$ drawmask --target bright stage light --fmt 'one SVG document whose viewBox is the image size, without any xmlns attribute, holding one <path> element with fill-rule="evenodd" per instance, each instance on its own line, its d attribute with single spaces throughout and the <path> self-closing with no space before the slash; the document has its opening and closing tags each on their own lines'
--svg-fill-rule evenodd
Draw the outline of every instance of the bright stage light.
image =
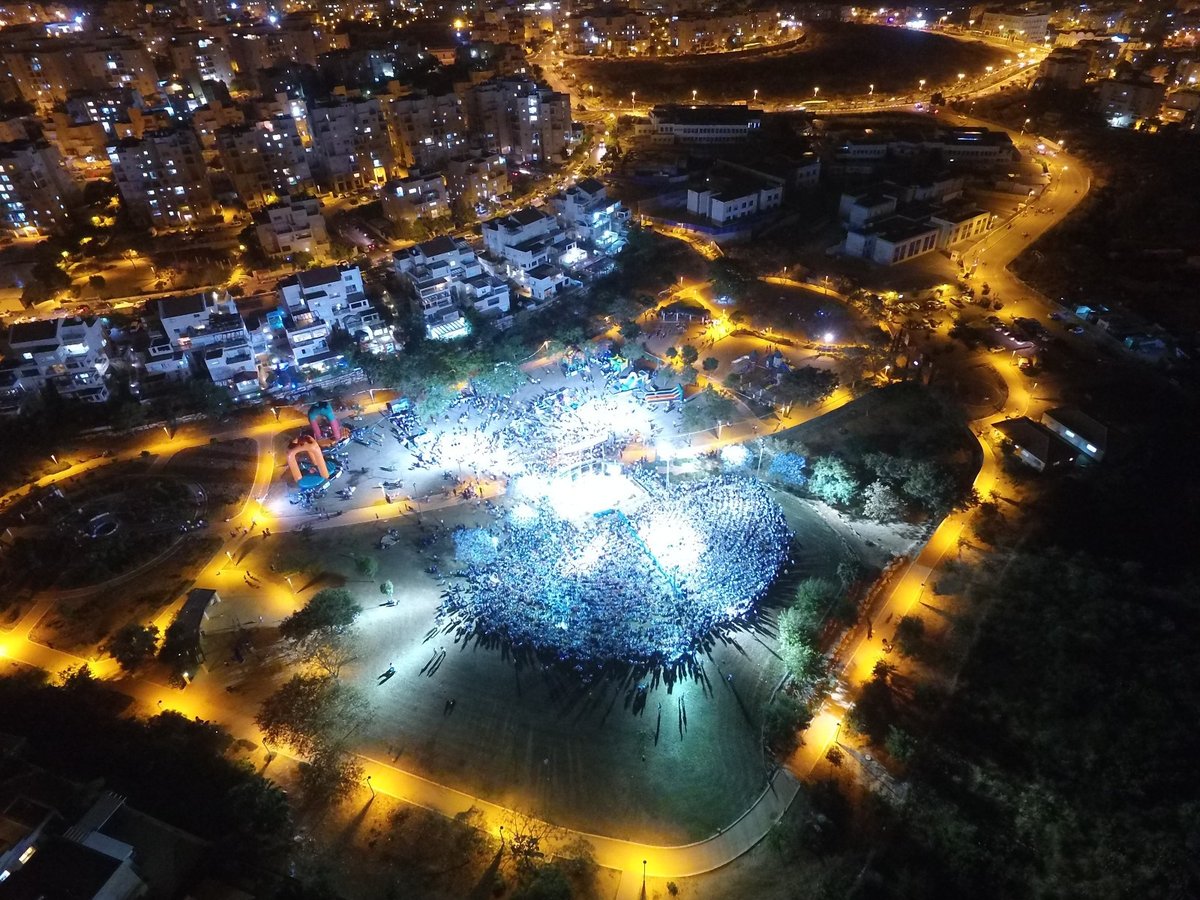
<svg viewBox="0 0 1200 900">
<path fill-rule="evenodd" d="M 740 467 L 746 465 L 749 458 L 749 452 L 745 446 L 740 444 L 731 444 L 722 448 L 721 455 L 723 462 L 730 467 Z"/>
</svg>

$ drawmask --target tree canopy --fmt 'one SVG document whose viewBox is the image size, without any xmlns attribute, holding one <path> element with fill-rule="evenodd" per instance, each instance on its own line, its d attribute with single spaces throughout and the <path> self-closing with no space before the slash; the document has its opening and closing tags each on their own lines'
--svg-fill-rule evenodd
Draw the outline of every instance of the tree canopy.
<svg viewBox="0 0 1200 900">
<path fill-rule="evenodd" d="M 303 608 L 287 617 L 280 623 L 279 630 L 281 637 L 295 641 L 299 641 L 318 631 L 334 631 L 350 626 L 363 610 L 348 590 L 341 588 L 326 588 L 313 595 Z"/>
</svg>

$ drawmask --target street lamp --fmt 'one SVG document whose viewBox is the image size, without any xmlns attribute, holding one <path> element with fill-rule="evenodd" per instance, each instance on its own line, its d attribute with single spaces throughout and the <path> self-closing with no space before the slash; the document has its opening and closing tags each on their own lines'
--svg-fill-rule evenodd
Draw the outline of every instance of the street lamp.
<svg viewBox="0 0 1200 900">
<path fill-rule="evenodd" d="M 874 84 L 870 84 L 869 87 L 869 96 L 873 96 L 874 88 Z"/>
<path fill-rule="evenodd" d="M 646 881 L 646 874 L 647 860 L 643 858 L 643 892 L 644 892 Z"/>
<path fill-rule="evenodd" d="M 758 89 L 754 89 L 753 92 L 753 102 L 756 102 L 757 100 L 758 95 L 759 91 Z"/>
<path fill-rule="evenodd" d="M 697 90 L 693 88 L 692 93 L 692 102 L 694 103 L 696 102 L 697 94 Z"/>
<path fill-rule="evenodd" d="M 1032 120 L 1029 118 L 1025 118 L 1024 122 L 1020 133 L 1023 135 Z"/>
<path fill-rule="evenodd" d="M 919 89 L 923 91 L 924 87 L 926 83 L 926 79 L 919 79 Z"/>
<path fill-rule="evenodd" d="M 820 86 L 814 86 L 813 92 L 814 96 L 815 99 L 819 93 L 820 88 L 818 87 Z"/>
<path fill-rule="evenodd" d="M 961 85 L 962 82 L 965 77 L 965 73 L 958 73 L 957 75 L 958 83 Z"/>
<path fill-rule="evenodd" d="M 372 776 L 368 774 L 366 777 L 366 781 L 367 785 L 370 790 L 372 799 L 376 796 L 375 791 L 372 784 Z"/>
</svg>

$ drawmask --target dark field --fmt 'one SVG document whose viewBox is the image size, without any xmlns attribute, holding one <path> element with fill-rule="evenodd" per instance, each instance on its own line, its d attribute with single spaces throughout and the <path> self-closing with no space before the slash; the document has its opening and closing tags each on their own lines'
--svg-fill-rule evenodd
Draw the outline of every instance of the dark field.
<svg viewBox="0 0 1200 900">
<path fill-rule="evenodd" d="M 814 87 L 820 87 L 819 99 L 852 94 L 866 94 L 871 83 L 878 98 L 917 91 L 919 79 L 927 79 L 927 90 L 954 81 L 958 73 L 979 74 L 988 65 L 998 65 L 1005 54 L 980 43 L 965 43 L 943 36 L 892 27 L 830 24 L 815 26 L 802 46 L 775 54 L 748 56 L 711 55 L 692 59 L 580 61 L 571 65 L 578 75 L 577 84 L 592 84 L 613 96 L 627 99 L 636 90 L 639 103 L 690 101 L 694 89 L 700 102 L 749 101 L 757 88 L 760 101 L 812 100 Z"/>
</svg>

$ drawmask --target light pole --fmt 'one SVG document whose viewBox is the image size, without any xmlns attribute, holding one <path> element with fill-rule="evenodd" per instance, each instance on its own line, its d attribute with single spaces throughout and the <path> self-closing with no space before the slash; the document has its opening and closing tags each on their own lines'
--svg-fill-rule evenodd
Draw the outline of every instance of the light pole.
<svg viewBox="0 0 1200 900">
<path fill-rule="evenodd" d="M 372 776 L 368 774 L 366 777 L 366 781 L 367 785 L 370 790 L 372 799 L 374 799 L 376 794 L 372 783 Z"/>
<path fill-rule="evenodd" d="M 636 91 L 631 91 L 631 107 L 636 107 Z"/>
<path fill-rule="evenodd" d="M 819 86 L 814 86 L 813 90 L 814 100 L 818 95 L 820 90 Z"/>
<path fill-rule="evenodd" d="M 758 89 L 754 89 L 753 92 L 753 102 L 757 102 L 757 99 L 759 91 Z"/>
<path fill-rule="evenodd" d="M 921 78 L 923 79 L 919 79 L 919 90 L 923 91 L 924 87 L 926 83 L 926 79 Z"/>
<path fill-rule="evenodd" d="M 643 891 L 644 893 L 646 882 L 646 874 L 647 860 L 643 858 Z"/>
<path fill-rule="evenodd" d="M 501 847 L 503 850 L 504 842 L 504 826 L 500 824 L 499 828 L 499 832 L 501 843 Z"/>
<path fill-rule="evenodd" d="M 693 88 L 692 93 L 692 102 L 694 103 L 696 102 L 697 94 L 697 90 Z"/>
</svg>

